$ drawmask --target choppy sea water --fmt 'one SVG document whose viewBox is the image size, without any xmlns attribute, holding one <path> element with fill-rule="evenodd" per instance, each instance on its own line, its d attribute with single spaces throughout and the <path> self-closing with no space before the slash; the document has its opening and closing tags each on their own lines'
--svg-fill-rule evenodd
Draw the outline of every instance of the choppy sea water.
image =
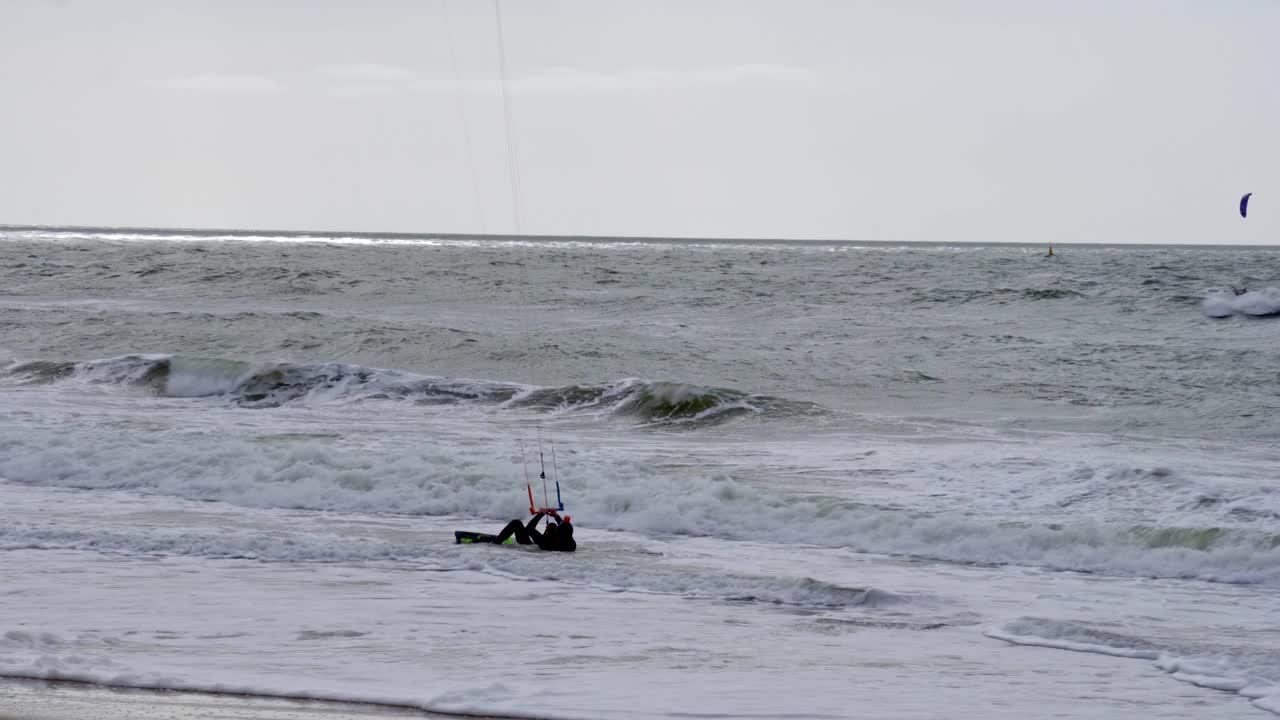
<svg viewBox="0 0 1280 720">
<path fill-rule="evenodd" d="M 1273 627 L 1280 581 L 1280 328 L 1276 249 L 1066 247 L 1051 259 L 1040 248 L 834 244 L 463 240 L 30 231 L 0 233 L 0 575 L 0 673 L 161 687 L 242 689 L 275 694 L 394 701 L 438 709 L 561 717 L 666 717 L 693 712 L 774 717 L 931 717 L 961 707 L 995 718 L 1054 712 L 1067 717 L 1202 717 L 1280 711 L 1280 636 Z M 451 544 L 452 528 L 491 529 L 526 512 L 525 477 L 545 464 L 578 528 L 582 551 L 571 557 Z"/>
</svg>

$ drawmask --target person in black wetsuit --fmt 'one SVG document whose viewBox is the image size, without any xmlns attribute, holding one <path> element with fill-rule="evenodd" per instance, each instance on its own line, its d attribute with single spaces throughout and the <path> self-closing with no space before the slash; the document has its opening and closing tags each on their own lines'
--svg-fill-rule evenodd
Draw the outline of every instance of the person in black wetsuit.
<svg viewBox="0 0 1280 720">
<path fill-rule="evenodd" d="M 573 537 L 573 528 L 568 515 L 562 519 L 553 511 L 549 514 L 560 523 L 549 522 L 545 530 L 540 533 L 537 529 L 537 524 L 546 513 L 539 510 L 526 525 L 517 519 L 508 523 L 493 541 L 496 544 L 502 544 L 514 534 L 517 542 L 522 545 L 536 544 L 541 550 L 571 552 L 576 551 L 576 542 Z"/>
</svg>

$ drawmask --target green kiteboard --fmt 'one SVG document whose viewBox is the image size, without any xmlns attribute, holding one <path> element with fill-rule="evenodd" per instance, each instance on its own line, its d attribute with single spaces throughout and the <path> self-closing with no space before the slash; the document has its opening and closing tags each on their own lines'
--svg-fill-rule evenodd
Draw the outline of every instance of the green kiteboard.
<svg viewBox="0 0 1280 720">
<path fill-rule="evenodd" d="M 455 544 L 493 543 L 497 536 L 490 534 L 459 530 L 455 532 Z M 507 538 L 503 544 L 515 544 L 515 538 L 513 536 Z"/>
</svg>

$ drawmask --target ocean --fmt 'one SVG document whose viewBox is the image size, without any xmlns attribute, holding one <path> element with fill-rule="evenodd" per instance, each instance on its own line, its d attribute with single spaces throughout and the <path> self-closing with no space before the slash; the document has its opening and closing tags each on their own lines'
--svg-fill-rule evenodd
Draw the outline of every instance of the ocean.
<svg viewBox="0 0 1280 720">
<path fill-rule="evenodd" d="M 1147 246 L 1032 246 L 448 237 L 25 228 L 0 230 L 0 676 L 403 704 L 443 712 L 554 718 L 937 718 L 972 712 L 983 718 L 1258 718 L 1280 713 L 1280 406 L 1280 249 Z M 454 545 L 452 530 L 495 531 L 530 505 L 556 505 L 557 486 L 580 546 L 572 556 L 515 547 Z"/>
</svg>

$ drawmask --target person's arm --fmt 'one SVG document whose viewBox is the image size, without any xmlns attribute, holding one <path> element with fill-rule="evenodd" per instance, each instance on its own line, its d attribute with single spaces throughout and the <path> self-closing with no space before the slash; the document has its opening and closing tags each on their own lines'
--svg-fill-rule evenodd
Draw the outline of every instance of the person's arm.
<svg viewBox="0 0 1280 720">
<path fill-rule="evenodd" d="M 535 541 L 539 548 L 545 550 L 554 550 L 558 546 L 559 526 L 554 524 L 549 524 L 546 529 L 539 535 L 535 537 Z"/>
<path fill-rule="evenodd" d="M 538 511 L 526 525 L 526 530 L 532 533 L 537 532 L 537 524 L 544 514 L 542 511 Z"/>
</svg>

